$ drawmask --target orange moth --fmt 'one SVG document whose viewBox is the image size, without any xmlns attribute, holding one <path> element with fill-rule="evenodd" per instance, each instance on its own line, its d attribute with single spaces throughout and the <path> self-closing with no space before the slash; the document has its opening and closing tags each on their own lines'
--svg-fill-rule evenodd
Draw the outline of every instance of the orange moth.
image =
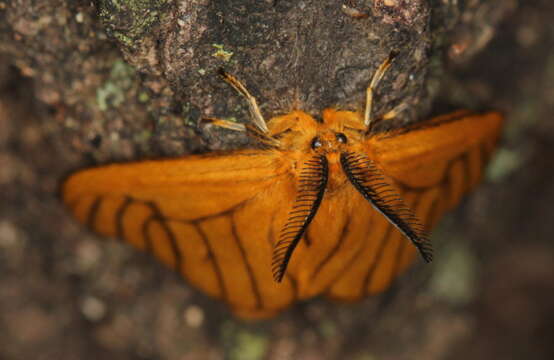
<svg viewBox="0 0 554 360">
<path fill-rule="evenodd" d="M 393 110 L 374 120 L 372 113 L 373 91 L 391 64 L 392 56 L 379 65 L 367 89 L 364 113 L 327 108 L 319 121 L 303 111 L 294 111 L 265 121 L 254 98 L 236 78 L 222 71 L 223 78 L 247 99 L 253 124 L 241 124 L 215 119 L 207 119 L 215 125 L 246 133 L 259 141 L 261 148 L 105 166 L 80 171 L 69 177 L 63 186 L 63 200 L 78 220 L 101 234 L 120 238 L 140 249 L 154 254 L 159 260 L 185 277 L 190 284 L 227 303 L 234 313 L 242 317 L 269 317 L 296 301 L 322 294 L 334 299 L 353 301 L 383 290 L 412 263 L 418 252 L 426 262 L 433 258 L 427 232 L 444 213 L 456 205 L 464 194 L 478 184 L 484 166 L 492 153 L 502 124 L 502 116 L 495 112 L 479 113 L 459 111 L 388 132 L 375 132 L 374 123 L 396 116 L 400 110 Z"/>
</svg>

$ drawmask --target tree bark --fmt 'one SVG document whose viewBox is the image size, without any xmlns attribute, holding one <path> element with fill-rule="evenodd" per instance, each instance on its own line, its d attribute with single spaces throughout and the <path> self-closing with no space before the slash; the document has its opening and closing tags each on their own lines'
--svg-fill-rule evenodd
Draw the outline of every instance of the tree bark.
<svg viewBox="0 0 554 360">
<path fill-rule="evenodd" d="M 399 359 L 490 358 L 497 354 L 536 352 L 536 359 L 551 358 L 552 347 L 528 336 L 528 344 L 509 340 L 525 336 L 524 330 L 548 334 L 552 329 L 543 318 L 553 315 L 550 232 L 541 229 L 554 196 L 549 163 L 539 155 L 554 143 L 554 128 L 549 121 L 531 123 L 529 119 L 548 119 L 553 81 L 544 81 L 540 92 L 526 78 L 554 80 L 546 59 L 554 40 L 545 30 L 553 9 L 549 1 L 518 5 L 516 1 L 360 0 L 235 0 L 229 1 L 179 0 L 0 0 L 0 250 L 0 358 L 57 358 L 282 359 L 394 358 Z M 220 67 L 240 78 L 257 98 L 266 119 L 298 108 L 319 117 L 323 108 L 361 109 L 370 75 L 392 50 L 399 53 L 378 89 L 375 111 L 382 114 L 402 102 L 410 106 L 397 118 L 381 126 L 390 128 L 416 122 L 449 107 L 498 108 L 514 114 L 506 142 L 515 148 L 496 169 L 496 183 L 477 194 L 438 235 L 447 245 L 438 246 L 444 260 L 435 270 L 419 268 L 401 279 L 395 291 L 348 306 L 320 300 L 298 305 L 276 319 L 255 325 L 236 322 L 222 305 L 197 293 L 155 262 L 123 246 L 102 241 L 76 225 L 62 207 L 57 196 L 58 185 L 69 172 L 94 164 L 252 146 L 244 136 L 223 130 L 209 130 L 196 125 L 206 116 L 249 121 L 245 101 L 215 75 Z M 521 218 L 538 237 L 516 253 L 503 245 L 523 246 L 517 241 L 522 235 Z M 466 270 L 474 276 L 463 292 L 440 290 L 443 282 L 465 283 Z M 517 303 L 518 295 L 528 302 L 524 315 L 511 319 L 510 301 Z M 522 295 L 529 280 L 545 299 L 539 300 Z M 534 171 L 526 177 L 509 177 L 527 160 Z M 510 196 L 530 208 L 528 215 L 505 199 Z M 454 280 L 440 280 L 441 271 L 455 274 Z M 499 38 L 490 50 L 484 50 L 497 31 Z M 471 332 L 487 334 L 491 342 L 477 339 Z M 525 195 L 541 186 L 543 197 Z M 518 259 L 534 266 L 518 269 Z M 537 125 L 536 137 L 524 137 Z M 516 59 L 527 66 L 515 67 L 510 59 Z"/>
</svg>

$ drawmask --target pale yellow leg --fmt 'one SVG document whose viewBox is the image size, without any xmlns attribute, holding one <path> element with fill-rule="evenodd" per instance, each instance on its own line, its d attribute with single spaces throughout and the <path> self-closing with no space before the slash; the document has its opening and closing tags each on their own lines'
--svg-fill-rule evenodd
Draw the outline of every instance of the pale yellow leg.
<svg viewBox="0 0 554 360">
<path fill-rule="evenodd" d="M 401 103 L 403 104 L 400 104 L 391 110 L 379 117 L 379 121 L 384 120 L 389 120 L 395 118 L 408 107 L 406 103 Z"/>
<path fill-rule="evenodd" d="M 374 74 L 370 83 L 366 91 L 366 104 L 364 116 L 364 124 L 369 130 L 372 120 L 372 111 L 373 93 L 378 84 L 390 66 L 396 54 L 392 53 L 385 60 L 378 68 Z"/>
<path fill-rule="evenodd" d="M 201 119 L 202 123 L 210 124 L 216 126 L 228 129 L 235 131 L 243 132 L 247 130 L 244 124 L 215 118 L 203 118 Z"/>
<path fill-rule="evenodd" d="M 277 140 L 260 131 L 257 127 L 249 124 L 247 125 L 226 120 L 215 118 L 202 118 L 201 121 L 203 123 L 212 125 L 230 130 L 242 132 L 246 132 L 248 136 L 254 138 L 264 144 L 271 147 L 279 147 L 281 143 Z"/>
<path fill-rule="evenodd" d="M 232 75 L 220 69 L 220 74 L 223 78 L 229 84 L 246 98 L 252 118 L 253 122 L 259 130 L 260 130 L 264 133 L 268 133 L 268 128 L 259 108 L 256 100 L 248 91 L 244 85 L 236 78 Z"/>
</svg>

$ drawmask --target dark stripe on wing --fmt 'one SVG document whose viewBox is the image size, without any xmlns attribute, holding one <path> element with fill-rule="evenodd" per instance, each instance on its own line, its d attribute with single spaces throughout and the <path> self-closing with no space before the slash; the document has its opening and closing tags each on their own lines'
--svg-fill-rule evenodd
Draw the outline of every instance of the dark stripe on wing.
<svg viewBox="0 0 554 360">
<path fill-rule="evenodd" d="M 152 212 L 152 216 L 147 220 L 157 221 L 163 230 L 166 234 L 169 240 L 171 247 L 173 253 L 175 258 L 175 269 L 180 272 L 182 271 L 182 266 L 183 262 L 182 255 L 178 246 L 177 242 L 177 238 L 175 234 L 167 224 L 167 220 L 163 215 L 158 206 L 155 202 L 150 201 L 144 203 L 149 206 Z M 146 244 L 146 246 L 152 246 L 152 250 L 155 245 L 154 242 L 150 244 Z"/>
<path fill-rule="evenodd" d="M 380 240 L 377 251 L 370 266 L 368 267 L 368 271 L 364 277 L 360 291 L 360 297 L 368 296 L 367 295 L 369 291 L 369 287 L 373 280 L 373 276 L 383 257 L 384 252 L 386 247 L 390 242 L 390 238 L 393 233 L 393 226 L 389 225 Z"/>
<path fill-rule="evenodd" d="M 102 196 L 97 196 L 94 201 L 90 207 L 87 215 L 86 222 L 87 226 L 92 229 L 95 229 L 95 225 L 98 212 L 99 212 L 102 201 Z"/>
<path fill-rule="evenodd" d="M 313 273 L 310 280 L 315 281 L 320 272 L 328 262 L 332 259 L 342 246 L 349 233 L 351 220 L 349 216 L 347 218 L 338 237 L 338 238 L 335 242 L 335 246 L 331 249 L 324 259 L 317 265 Z"/>
<path fill-rule="evenodd" d="M 233 238 L 235 241 L 239 250 L 243 262 L 247 272 L 253 293 L 255 301 L 255 308 L 259 309 L 263 308 L 262 297 L 255 276 L 254 272 L 250 263 L 247 256 L 246 251 L 239 236 L 235 221 L 232 215 L 231 218 L 231 230 Z"/>
<path fill-rule="evenodd" d="M 223 275 L 221 267 L 216 257 L 213 249 L 207 235 L 201 227 L 199 223 L 195 222 L 191 222 L 200 236 L 207 250 L 207 260 L 211 262 L 214 268 L 214 269 L 220 290 L 220 295 L 223 301 L 228 302 L 228 293 L 223 279 Z"/>
<path fill-rule="evenodd" d="M 123 218 L 129 206 L 132 204 L 133 200 L 129 197 L 127 196 L 124 201 L 120 206 L 117 211 L 115 215 L 115 222 L 116 234 L 117 238 L 122 239 L 120 240 L 125 240 L 125 233 L 123 221 Z"/>
</svg>

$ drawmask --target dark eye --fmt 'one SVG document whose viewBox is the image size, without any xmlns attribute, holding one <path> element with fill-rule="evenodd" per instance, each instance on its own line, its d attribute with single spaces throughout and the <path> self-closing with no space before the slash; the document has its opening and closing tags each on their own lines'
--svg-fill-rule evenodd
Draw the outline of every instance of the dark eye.
<svg viewBox="0 0 554 360">
<path fill-rule="evenodd" d="M 341 133 L 336 133 L 336 137 L 337 141 L 344 144 L 347 143 L 347 138 L 345 134 Z"/>
<path fill-rule="evenodd" d="M 322 146 L 322 144 L 319 138 L 318 137 L 314 137 L 311 143 L 311 148 L 315 150 L 316 149 Z"/>
</svg>

